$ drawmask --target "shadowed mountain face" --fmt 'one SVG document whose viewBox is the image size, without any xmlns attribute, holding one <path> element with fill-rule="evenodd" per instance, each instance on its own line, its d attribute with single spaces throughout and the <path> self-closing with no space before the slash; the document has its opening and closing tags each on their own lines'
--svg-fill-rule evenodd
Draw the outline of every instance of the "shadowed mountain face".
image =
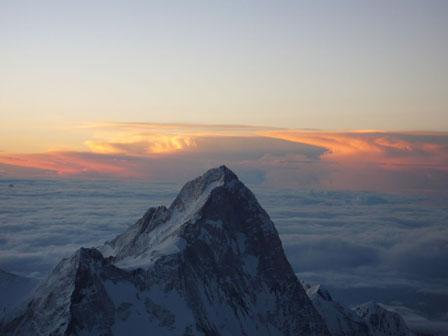
<svg viewBox="0 0 448 336">
<path fill-rule="evenodd" d="M 36 292 L 24 311 L 2 326 L 2 334 L 83 335 L 281 335 L 329 335 L 326 325 L 311 303 L 286 258 L 277 232 L 267 213 L 262 209 L 250 190 L 246 188 L 230 170 L 223 166 L 207 172 L 200 177 L 186 184 L 169 208 L 164 207 L 150 208 L 142 218 L 125 232 L 97 249 L 80 249 L 70 258 L 62 260 Z"/>
</svg>

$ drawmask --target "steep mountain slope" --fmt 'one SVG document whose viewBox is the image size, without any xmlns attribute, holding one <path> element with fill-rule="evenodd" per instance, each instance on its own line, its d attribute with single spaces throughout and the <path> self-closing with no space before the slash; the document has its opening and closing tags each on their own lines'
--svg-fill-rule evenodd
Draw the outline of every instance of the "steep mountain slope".
<svg viewBox="0 0 448 336">
<path fill-rule="evenodd" d="M 334 301 L 329 292 L 319 285 L 309 286 L 311 285 L 304 285 L 306 291 L 314 306 L 317 310 L 324 320 L 332 336 L 369 336 L 369 331 L 365 322 L 354 312 L 335 301 Z"/>
<path fill-rule="evenodd" d="M 368 302 L 354 308 L 354 310 L 363 321 L 368 325 L 370 336 L 412 336 L 414 335 L 408 328 L 401 316 L 397 313 L 388 310 L 380 304 L 372 302 Z"/>
<path fill-rule="evenodd" d="M 35 293 L 25 312 L 1 327 L 2 334 L 71 335 L 308 335 L 330 335 L 324 322 L 311 303 L 285 256 L 278 234 L 268 215 L 260 206 L 254 196 L 229 169 L 223 166 L 207 172 L 200 177 L 186 184 L 169 208 L 163 207 L 151 208 L 133 227 L 98 249 L 80 249 L 70 258 L 62 260 Z"/>
</svg>

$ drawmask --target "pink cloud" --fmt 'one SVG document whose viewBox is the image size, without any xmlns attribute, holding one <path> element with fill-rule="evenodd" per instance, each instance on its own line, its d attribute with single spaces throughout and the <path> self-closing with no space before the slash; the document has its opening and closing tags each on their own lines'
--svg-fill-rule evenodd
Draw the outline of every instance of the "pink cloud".
<svg viewBox="0 0 448 336">
<path fill-rule="evenodd" d="M 32 154 L 0 154 L 0 164 L 4 166 L 3 175 L 8 176 L 14 168 L 26 177 L 28 168 L 34 175 L 74 177 L 142 178 L 157 181 L 173 181 L 180 182 L 196 175 L 209 167 L 226 163 L 247 179 L 279 187 L 341 189 L 392 191 L 441 191 L 448 188 L 448 133 L 390 133 L 374 131 L 354 132 L 327 132 L 254 128 L 240 126 L 213 128 L 207 130 L 206 126 L 167 126 L 159 128 L 153 124 L 125 124 L 112 126 L 104 133 L 97 131 L 88 142 L 88 150 L 80 152 L 69 151 Z"/>
</svg>

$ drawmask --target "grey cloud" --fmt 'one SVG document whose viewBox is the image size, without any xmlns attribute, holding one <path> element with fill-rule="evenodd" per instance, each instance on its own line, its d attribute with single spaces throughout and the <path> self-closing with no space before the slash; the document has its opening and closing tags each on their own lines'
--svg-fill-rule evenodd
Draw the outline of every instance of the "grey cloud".
<svg viewBox="0 0 448 336">
<path fill-rule="evenodd" d="M 346 240 L 337 239 L 333 239 L 329 237 L 322 238 L 318 237 L 308 237 L 301 239 L 296 239 L 292 242 L 285 238 L 285 249 L 290 261 L 295 269 L 299 271 L 337 270 L 341 271 L 378 263 L 379 259 L 378 251 L 374 248 L 357 244 Z"/>
<path fill-rule="evenodd" d="M 422 278 L 439 278 L 448 279 L 448 229 L 443 230 L 436 230 L 418 235 L 409 235 L 406 240 L 397 243 L 387 255 L 386 261 L 387 267 L 403 272 L 407 273 L 415 277 Z"/>
<path fill-rule="evenodd" d="M 274 138 L 250 136 L 252 137 L 200 137 L 195 140 L 197 147 L 196 151 L 206 157 L 220 158 L 222 160 L 230 160 L 234 161 L 245 160 L 256 160 L 261 158 L 266 155 L 272 155 L 281 156 L 298 154 L 310 159 L 319 159 L 320 156 L 327 151 L 323 148 Z"/>
</svg>

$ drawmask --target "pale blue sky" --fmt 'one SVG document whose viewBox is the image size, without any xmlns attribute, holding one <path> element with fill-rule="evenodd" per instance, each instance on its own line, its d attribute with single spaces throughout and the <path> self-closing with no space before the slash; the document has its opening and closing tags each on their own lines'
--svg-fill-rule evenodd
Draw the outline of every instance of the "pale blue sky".
<svg viewBox="0 0 448 336">
<path fill-rule="evenodd" d="M 393 1 L 75 1 L 42 1 L 0 0 L 0 121 L 4 129 L 32 129 L 40 125 L 101 121 L 134 121 L 249 124 L 286 127 L 330 129 L 448 130 L 448 1 Z"/>
</svg>

